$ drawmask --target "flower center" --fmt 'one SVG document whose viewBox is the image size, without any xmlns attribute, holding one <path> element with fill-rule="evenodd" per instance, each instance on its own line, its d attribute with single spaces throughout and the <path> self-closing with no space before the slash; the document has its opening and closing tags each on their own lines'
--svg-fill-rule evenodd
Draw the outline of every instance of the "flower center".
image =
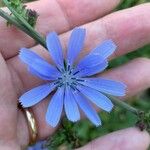
<svg viewBox="0 0 150 150">
<path fill-rule="evenodd" d="M 56 80 L 55 84 L 60 87 L 61 86 L 75 86 L 77 82 L 77 80 L 75 76 L 76 75 L 74 75 L 72 70 L 73 70 L 71 67 L 66 65 L 65 68 L 66 69 L 61 70 L 61 77 L 60 77 Z"/>
<path fill-rule="evenodd" d="M 65 85 L 69 85 L 73 84 L 74 81 L 75 83 L 75 79 L 72 73 L 70 72 L 72 71 L 65 71 L 62 75 L 61 79 L 63 84 Z"/>
<path fill-rule="evenodd" d="M 66 66 L 64 68 L 66 69 L 63 69 L 59 72 L 61 72 L 61 77 L 58 78 L 55 83 L 58 87 L 65 86 L 69 86 L 73 88 L 74 89 L 76 89 L 76 85 L 78 84 L 78 81 L 83 82 L 84 80 L 80 78 L 79 79 L 76 75 L 76 73 L 74 73 L 73 68 L 72 69 L 69 65 L 65 64 L 64 66 Z"/>
</svg>

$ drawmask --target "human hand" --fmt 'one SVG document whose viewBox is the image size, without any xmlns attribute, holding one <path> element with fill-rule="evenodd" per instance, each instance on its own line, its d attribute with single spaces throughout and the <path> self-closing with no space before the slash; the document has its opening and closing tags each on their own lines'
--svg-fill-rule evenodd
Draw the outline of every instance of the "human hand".
<svg viewBox="0 0 150 150">
<path fill-rule="evenodd" d="M 112 59 L 118 56 L 125 54 L 150 42 L 150 27 L 149 14 L 150 4 L 145 4 L 129 9 L 107 15 L 119 2 L 119 0 L 98 0 L 94 2 L 87 0 L 82 1 L 56 0 L 58 1 L 40 0 L 27 5 L 37 11 L 40 15 L 37 24 L 37 30 L 44 35 L 53 30 L 59 33 L 63 43 L 65 43 L 69 36 L 69 32 L 73 27 L 82 25 L 87 31 L 87 35 L 84 52 L 86 53 L 99 43 L 105 39 L 113 39 L 118 46 L 118 49 Z M 6 27 L 6 22 L 0 17 L 0 49 L 1 53 L 0 58 L 0 85 L 1 89 L 0 93 L 1 97 L 0 102 L 0 108 L 1 112 L 0 121 L 0 139 L 1 137 L 0 149 L 7 149 L 16 150 L 27 146 L 29 142 L 29 137 L 28 126 L 24 114 L 17 107 L 18 99 L 22 93 L 42 83 L 43 82 L 29 73 L 25 65 L 21 63 L 17 55 L 21 47 L 29 47 L 47 59 L 49 59 L 48 53 L 39 45 L 35 45 L 34 41 L 24 34 L 13 27 Z M 127 96 L 131 96 L 149 87 L 150 87 L 150 81 L 149 77 L 150 71 L 149 67 L 150 63 L 150 60 L 145 58 L 139 58 L 120 67 L 109 70 L 100 75 L 103 76 L 122 81 L 127 85 Z M 148 147 L 150 138 L 147 132 L 141 132 L 134 128 L 130 128 L 104 136 L 89 144 L 79 150 L 88 149 L 96 149 L 100 148 L 101 150 L 118 149 L 129 149 L 144 150 Z M 48 136 L 54 133 L 55 129 L 46 124 L 45 117 L 44 118 L 49 100 L 49 97 L 30 109 L 34 114 L 38 127 L 38 139 L 44 139 Z"/>
</svg>

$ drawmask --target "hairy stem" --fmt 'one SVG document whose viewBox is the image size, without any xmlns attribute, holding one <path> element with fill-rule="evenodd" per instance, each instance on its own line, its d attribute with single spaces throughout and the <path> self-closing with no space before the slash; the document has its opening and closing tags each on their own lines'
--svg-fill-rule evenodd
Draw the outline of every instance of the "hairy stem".
<svg viewBox="0 0 150 150">
<path fill-rule="evenodd" d="M 15 22 L 14 21 L 11 16 L 7 15 L 9 16 L 5 17 L 5 19 L 16 26 L 20 29 L 24 31 L 25 32 L 37 42 L 42 45 L 42 46 L 46 48 L 46 43 L 45 38 L 41 36 L 38 32 L 36 32 L 32 26 L 22 17 L 12 8 L 10 4 L 7 0 L 3 0 L 3 1 L 7 7 L 16 18 L 15 20 L 17 21 Z M 3 18 L 4 16 L 4 11 L 1 10 L 1 14 L 3 14 L 3 16 L 1 15 Z M 17 22 L 19 23 L 17 25 L 16 22 Z"/>
<path fill-rule="evenodd" d="M 25 27 L 18 23 L 18 21 L 14 18 L 9 15 L 1 9 L 0 10 L 0 16 L 4 18 L 6 20 L 11 23 L 24 32 L 29 35 L 30 35 L 30 33 Z"/>
<path fill-rule="evenodd" d="M 138 116 L 140 111 L 140 110 L 137 109 L 133 107 L 121 100 L 117 98 L 112 96 L 108 96 L 116 105 L 125 109 L 133 113 Z"/>
</svg>

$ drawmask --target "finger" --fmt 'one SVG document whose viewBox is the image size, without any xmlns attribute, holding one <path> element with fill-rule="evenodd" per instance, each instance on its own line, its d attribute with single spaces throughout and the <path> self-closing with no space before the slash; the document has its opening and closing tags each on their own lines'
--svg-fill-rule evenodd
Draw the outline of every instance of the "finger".
<svg viewBox="0 0 150 150">
<path fill-rule="evenodd" d="M 0 88 L 1 86 L 0 95 L 0 114 L 1 112 L 0 119 L 0 130 L 1 148 L 4 149 L 9 149 L 11 144 L 12 147 L 10 148 L 14 149 L 18 149 L 18 144 L 22 145 L 23 147 L 27 145 L 29 140 L 28 129 L 26 121 L 24 116 L 21 111 L 18 116 L 17 103 L 18 103 L 17 98 L 18 100 L 16 93 L 15 88 L 14 88 L 11 80 L 11 76 L 7 66 L 1 54 L 0 55 Z M 19 119 L 16 118 L 18 117 Z"/>
<path fill-rule="evenodd" d="M 106 14 L 110 11 L 115 7 L 117 6 L 120 1 L 121 0 L 97 0 L 93 2 L 94 1 L 86 0 L 81 1 L 79 0 L 74 1 L 64 0 L 42 0 L 34 2 L 28 4 L 28 7 L 33 9 L 37 11 L 39 15 L 36 28 L 38 32 L 42 33 L 44 35 L 48 32 L 54 30 L 59 33 L 62 33 L 74 27 L 94 20 Z M 9 58 L 17 54 L 20 48 L 23 47 L 30 47 L 34 45 L 35 43 L 33 40 L 23 33 L 17 30 L 13 27 L 7 27 L 6 25 L 6 21 L 4 21 L 1 17 L 0 20 L 0 30 L 1 28 L 0 35 L 0 44 L 1 52 L 5 58 Z M 12 44 L 12 41 L 14 41 L 15 44 Z"/>
<path fill-rule="evenodd" d="M 91 142 L 85 146 L 81 148 L 77 149 L 78 150 L 95 150 L 99 149 L 104 150 L 119 150 L 135 150 L 133 149 L 140 150 L 145 150 L 149 147 L 150 141 L 150 137 L 148 133 L 146 132 L 140 131 L 139 129 L 135 128 L 130 128 L 126 129 L 114 132 L 110 134 L 106 135 Z"/>
<path fill-rule="evenodd" d="M 150 10 L 149 12 L 150 7 L 150 3 L 146 4 L 145 4 L 134 7 L 124 10 L 116 12 L 113 13 L 95 21 L 81 26 L 87 30 L 87 34 L 84 49 L 81 54 L 80 56 L 81 58 L 95 47 L 100 43 L 106 39 L 111 39 L 115 42 L 117 46 L 117 50 L 112 58 L 125 54 L 141 47 L 145 45 L 150 43 L 150 20 L 148 19 L 150 15 Z M 68 40 L 70 36 L 71 31 L 61 35 L 60 37 L 64 47 L 65 49 Z M 33 48 L 41 54 L 45 55 L 46 52 L 44 51 L 42 47 L 37 46 Z"/>
<path fill-rule="evenodd" d="M 124 82 L 127 86 L 127 90 L 126 97 L 130 97 L 137 94 L 138 93 L 150 87 L 150 80 L 149 76 L 150 72 L 150 59 L 146 58 L 138 58 L 134 60 L 133 60 L 130 62 L 117 68 L 111 69 L 105 72 L 101 75 L 97 75 L 100 76 L 107 78 Z"/>
<path fill-rule="evenodd" d="M 149 8 L 150 10 L 150 4 L 143 4 L 145 5 L 137 6 L 138 7 L 128 9 L 123 11 L 117 12 L 104 18 L 94 22 L 86 25 L 85 27 L 87 30 L 87 36 L 85 44 L 85 50 L 81 54 L 80 58 L 81 57 L 87 53 L 99 43 L 105 39 L 109 39 L 111 38 L 114 40 L 118 47 L 115 53 L 115 56 L 112 57 L 115 57 L 121 55 L 122 55 L 147 44 L 150 42 L 150 22 L 149 17 L 150 13 Z M 23 82 L 27 82 L 26 79 L 26 75 L 28 74 L 25 70 L 21 70 L 21 68 L 24 69 L 18 60 L 15 57 L 10 60 L 12 64 L 16 71 L 20 73 L 19 73 L 23 81 Z M 49 59 L 49 55 L 47 51 L 43 50 L 41 46 L 37 46 L 33 48 L 37 53 L 38 53 Z M 71 33 L 66 33 L 62 35 L 61 34 L 61 39 L 63 42 L 63 45 L 65 45 L 64 43 L 68 43 L 66 41 Z M 34 84 L 34 81 L 29 84 Z M 24 74 L 23 74 L 20 72 L 24 72 Z M 140 22 L 139 20 L 140 17 Z"/>
<path fill-rule="evenodd" d="M 150 15 L 150 10 L 149 12 L 150 7 L 150 3 L 146 3 L 148 4 L 144 4 L 124 10 L 118 11 L 104 17 L 93 22 L 81 26 L 87 30 L 87 34 L 86 38 L 85 47 L 81 57 L 86 54 L 99 44 L 101 42 L 107 39 L 111 39 L 116 43 L 117 47 L 117 49 L 113 57 L 116 57 L 125 54 L 143 46 L 150 43 L 150 20 L 148 19 Z M 61 36 L 61 41 L 62 39 L 63 43 L 67 43 L 70 33 L 69 31 L 68 33 L 66 33 Z M 38 48 L 39 47 L 35 48 L 38 49 Z M 67 44 L 62 44 L 65 45 Z"/>
<path fill-rule="evenodd" d="M 31 134 L 29 129 L 29 125 L 27 121 L 26 117 L 23 111 L 21 110 L 18 111 L 18 115 L 17 130 L 17 144 L 19 144 L 23 150 L 26 149 L 28 144 L 29 144 L 30 140 L 30 135 L 31 137 L 30 133 Z"/>
<path fill-rule="evenodd" d="M 122 66 L 114 69 L 112 69 L 101 75 L 110 79 L 115 79 L 125 83 L 127 86 L 127 96 L 132 96 L 130 95 L 136 94 L 145 89 L 149 87 L 150 87 L 150 77 L 149 79 L 150 70 L 149 65 L 150 67 L 150 60 L 145 58 L 138 58 Z M 45 119 L 44 115 L 45 116 L 48 104 L 50 100 L 50 97 L 48 97 L 48 98 L 42 101 L 38 104 L 33 107 L 32 108 L 33 111 L 38 124 L 39 130 L 39 138 L 41 139 L 45 138 L 54 132 L 54 128 L 52 128 L 46 123 Z M 16 76 L 12 76 L 14 82 L 14 86 L 15 85 L 21 85 L 21 86 L 17 88 L 23 87 L 22 86 L 21 83 L 17 84 L 19 83 L 17 82 L 21 80 L 17 78 L 19 77 L 15 75 Z M 25 89 L 21 89 L 21 93 L 34 87 L 26 83 L 23 83 L 27 85 L 25 85 Z M 27 77 L 27 73 L 26 76 L 25 74 L 26 78 L 28 78 L 28 81 L 32 81 Z M 37 83 L 35 83 L 35 87 L 37 84 Z M 19 94 L 18 96 L 20 95 L 20 91 L 18 94 Z M 41 84 L 40 81 L 38 84 Z"/>
<path fill-rule="evenodd" d="M 0 130 L 0 137 L 2 145 L 4 143 L 2 142 L 10 141 L 13 139 L 15 140 L 17 137 L 16 133 L 17 117 L 17 95 L 16 95 L 11 81 L 11 77 L 9 71 L 3 58 L 1 54 L 0 55 L 0 88 L 1 86 L 0 95 Z"/>
</svg>

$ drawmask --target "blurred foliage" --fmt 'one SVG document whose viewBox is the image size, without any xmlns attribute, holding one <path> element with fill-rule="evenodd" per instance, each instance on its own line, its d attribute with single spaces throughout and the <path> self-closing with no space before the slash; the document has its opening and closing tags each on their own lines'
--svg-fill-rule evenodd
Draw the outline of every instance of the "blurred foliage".
<svg viewBox="0 0 150 150">
<path fill-rule="evenodd" d="M 103 126 L 97 128 L 92 125 L 88 120 L 83 120 L 78 123 L 74 124 L 66 121 L 64 124 L 65 125 L 63 129 L 59 129 L 54 136 L 50 137 L 49 142 L 50 143 L 47 143 L 49 150 L 53 150 L 62 149 L 72 149 L 73 146 L 77 146 L 84 145 L 93 139 L 106 134 L 114 131 L 132 126 L 136 123 L 136 116 L 120 108 L 115 108 L 110 114 L 103 112 L 99 113 L 103 123 Z M 146 57 L 150 58 L 150 45 L 147 45 L 142 48 L 138 49 L 138 50 L 127 54 L 116 59 L 111 61 L 110 64 L 110 68 L 118 66 L 122 64 L 126 63 L 131 60 L 138 57 Z M 130 104 L 145 111 L 150 109 L 150 90 L 146 91 L 129 99 Z M 150 2 L 150 0 L 123 0 L 121 4 L 118 6 L 117 10 L 119 10 L 135 6 L 135 5 L 146 2 Z M 1 2 L 0 0 L 0 4 L 1 6 Z"/>
<path fill-rule="evenodd" d="M 136 5 L 148 2 L 150 2 L 150 0 L 122 0 L 122 2 L 120 4 L 117 8 L 117 10 L 123 9 L 135 6 Z"/>
<path fill-rule="evenodd" d="M 138 49 L 138 50 L 131 52 L 123 56 L 121 56 L 118 58 L 111 61 L 109 65 L 109 68 L 116 67 L 122 64 L 126 63 L 131 60 L 135 58 L 141 57 L 145 57 L 150 58 L 150 45 L 147 45 L 143 47 Z"/>
<path fill-rule="evenodd" d="M 35 0 L 21 0 L 24 2 L 30 2 Z M 3 6 L 4 5 L 2 1 L 3 0 L 0 0 L 0 6 Z M 14 1 L 16 0 L 11 0 Z"/>
</svg>

